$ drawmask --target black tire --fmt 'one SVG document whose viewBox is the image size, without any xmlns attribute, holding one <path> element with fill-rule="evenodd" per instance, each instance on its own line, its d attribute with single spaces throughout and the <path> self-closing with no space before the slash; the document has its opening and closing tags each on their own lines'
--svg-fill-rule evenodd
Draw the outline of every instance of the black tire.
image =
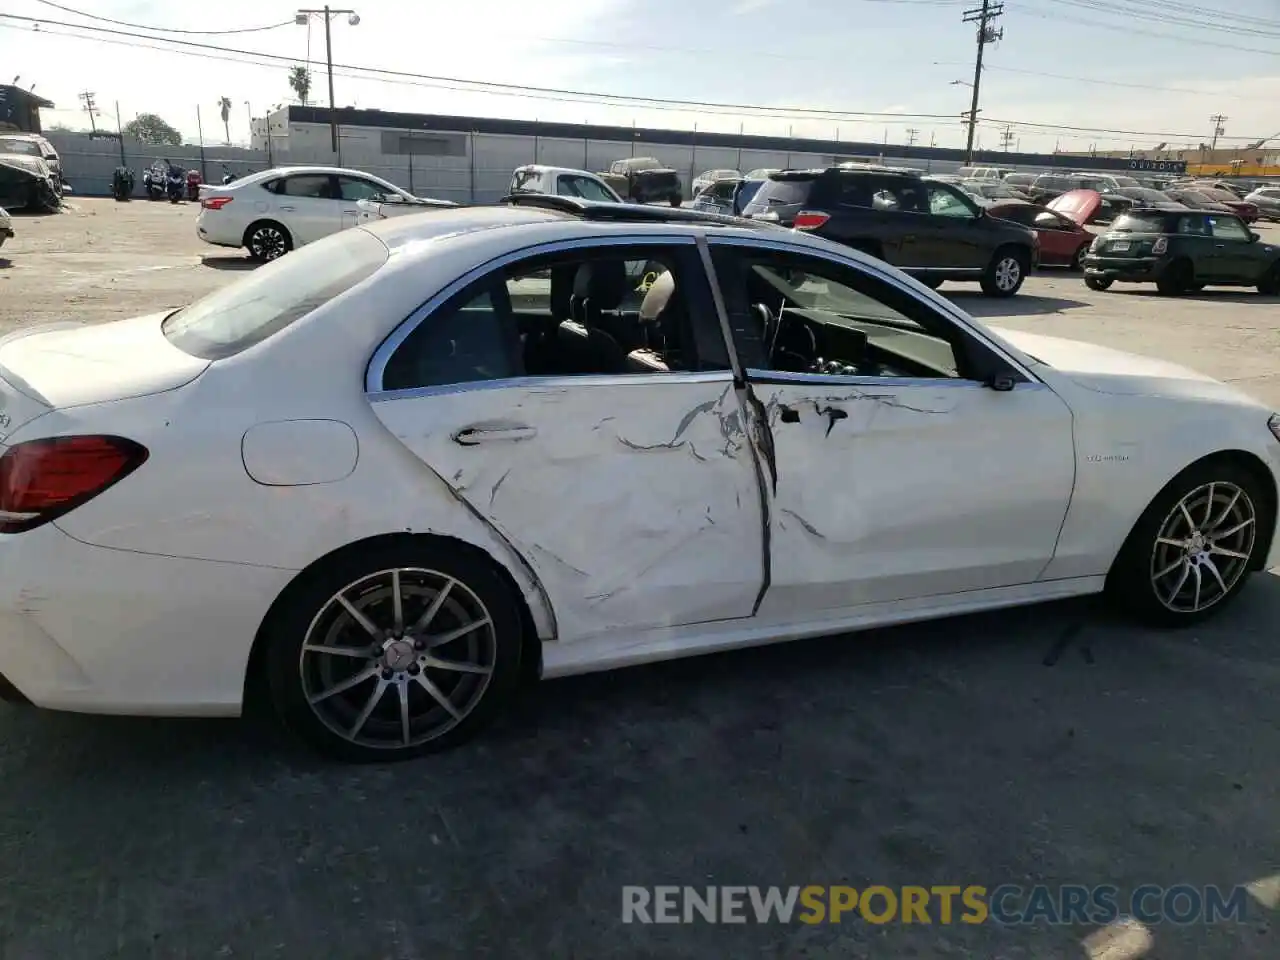
<svg viewBox="0 0 1280 960">
<path fill-rule="evenodd" d="M 302 575 L 283 595 L 264 630 L 262 664 L 271 703 L 287 727 L 322 753 L 347 762 L 399 761 L 454 748 L 480 732 L 508 705 L 521 680 L 522 620 L 515 592 L 484 555 L 431 537 L 401 537 L 339 552 Z M 430 608 L 438 593 L 410 591 L 416 585 L 449 583 L 444 600 L 420 635 L 409 626 L 401 635 L 379 633 L 383 657 L 374 659 L 372 636 L 335 601 L 340 590 L 376 628 L 391 617 L 389 583 L 392 569 L 400 572 L 403 624 L 410 625 Z M 412 637 L 445 635 L 460 621 L 484 623 L 483 612 L 488 623 L 438 647 L 416 647 Z M 324 649 L 352 649 L 356 655 L 335 656 L 321 652 L 303 652 L 308 639 L 326 641 Z M 484 667 L 486 674 L 419 665 L 435 656 L 436 662 Z M 419 713 L 410 718 L 410 745 L 404 745 L 401 701 Z M 438 695 L 466 698 L 466 711 L 445 709 Z M 312 705 L 316 694 L 336 688 L 335 692 Z M 348 686 L 351 678 L 361 675 L 366 678 Z"/>
<path fill-rule="evenodd" d="M 1273 493 L 1258 474 L 1226 456 L 1203 460 L 1185 469 L 1160 491 L 1138 520 L 1113 563 L 1105 589 L 1113 604 L 1146 623 L 1161 626 L 1179 626 L 1197 623 L 1225 608 L 1237 595 L 1250 574 L 1258 565 L 1274 521 Z M 1189 572 L 1183 581 L 1182 567 L 1169 566 L 1185 557 L 1182 549 L 1158 542 L 1157 538 L 1175 533 L 1189 516 L 1201 525 L 1207 513 L 1222 514 L 1210 517 L 1218 536 L 1188 546 L 1204 546 L 1203 555 L 1195 560 L 1187 550 L 1184 562 Z M 1176 609 L 1184 592 L 1193 591 L 1197 580 L 1213 599 L 1198 609 Z M 1244 522 L 1247 541 L 1225 538 L 1220 533 Z M 1224 594 L 1202 565 L 1207 555 L 1227 588 Z M 1208 491 L 1214 493 L 1213 510 L 1193 498 Z M 1194 500 L 1185 515 L 1178 506 L 1188 496 Z M 1213 552 L 1223 549 L 1246 555 L 1247 559 Z M 1157 592 L 1156 582 L 1164 592 L 1173 591 L 1171 601 Z M 1233 490 L 1238 490 L 1242 495 L 1228 508 Z M 1234 510 L 1247 511 L 1252 520 L 1235 515 Z"/>
<path fill-rule="evenodd" d="M 1109 277 L 1105 277 L 1085 275 L 1085 284 L 1089 289 L 1097 291 L 1106 291 L 1111 287 L 1114 281 Z"/>
<path fill-rule="evenodd" d="M 1157 290 L 1161 295 L 1170 296 L 1177 296 L 1189 291 L 1195 282 L 1194 277 L 1194 268 L 1189 260 L 1180 259 L 1174 261 L 1167 266 L 1157 278 L 1156 283 Z"/>
<path fill-rule="evenodd" d="M 1014 296 L 1020 289 L 1030 268 L 1030 256 L 1026 250 L 1015 246 L 1005 246 L 996 250 L 986 271 L 980 282 L 984 294 L 994 297 L 1005 298 Z"/>
<path fill-rule="evenodd" d="M 1273 296 L 1280 295 L 1280 261 L 1272 264 L 1257 285 L 1258 293 L 1268 296 Z"/>
<path fill-rule="evenodd" d="M 1208 284 L 1200 282 L 1191 283 L 1187 288 L 1187 292 L 1191 292 L 1194 293 L 1203 291 Z"/>
<path fill-rule="evenodd" d="M 1087 243 L 1080 246 L 1075 253 L 1068 268 L 1075 272 L 1082 272 L 1084 267 L 1083 261 L 1089 250 L 1090 244 Z"/>
<path fill-rule="evenodd" d="M 265 263 L 279 258 L 293 249 L 293 243 L 290 233 L 283 225 L 271 220 L 254 222 L 245 230 L 244 245 L 248 251 L 250 258 L 259 263 Z"/>
</svg>

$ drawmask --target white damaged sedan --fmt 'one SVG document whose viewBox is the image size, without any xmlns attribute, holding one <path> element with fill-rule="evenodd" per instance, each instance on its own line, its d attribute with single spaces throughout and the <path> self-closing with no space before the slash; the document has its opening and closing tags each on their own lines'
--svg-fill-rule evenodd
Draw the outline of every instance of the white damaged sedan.
<svg viewBox="0 0 1280 960">
<path fill-rule="evenodd" d="M 887 264 L 806 234 L 694 212 L 532 197 L 510 205 L 443 210 L 336 233 L 180 310 L 90 327 L 28 332 L 0 343 L 0 671 L 7 696 L 57 710 L 164 715 L 236 715 L 257 679 L 290 727 L 328 753 L 351 759 L 401 758 L 461 743 L 502 710 L 523 676 L 552 676 L 1105 591 L 1135 614 L 1157 624 L 1190 624 L 1225 607 L 1254 571 L 1274 565 L 1280 424 L 1270 411 L 1225 385 L 1173 365 L 1070 341 L 993 331 Z"/>
</svg>

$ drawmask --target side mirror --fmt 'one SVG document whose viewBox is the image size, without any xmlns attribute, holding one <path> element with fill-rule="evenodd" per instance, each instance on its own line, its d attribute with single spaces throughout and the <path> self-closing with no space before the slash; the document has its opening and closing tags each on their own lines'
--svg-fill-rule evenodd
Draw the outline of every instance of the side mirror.
<svg viewBox="0 0 1280 960">
<path fill-rule="evenodd" d="M 1250 230 L 1250 241 L 1251 243 L 1259 241 L 1261 239 L 1261 235 L 1258 233 Z"/>
<path fill-rule="evenodd" d="M 1015 387 L 1017 382 L 1014 376 L 1010 373 L 1006 371 L 1001 371 L 990 376 L 987 380 L 984 385 L 989 388 L 997 392 L 1011 392 Z"/>
</svg>

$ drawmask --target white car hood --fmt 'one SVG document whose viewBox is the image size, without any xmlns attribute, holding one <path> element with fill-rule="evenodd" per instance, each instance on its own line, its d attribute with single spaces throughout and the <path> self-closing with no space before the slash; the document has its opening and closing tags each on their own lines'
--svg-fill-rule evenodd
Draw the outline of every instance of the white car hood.
<svg viewBox="0 0 1280 960">
<path fill-rule="evenodd" d="M 999 336 L 1030 357 L 1042 361 L 1055 373 L 1086 389 L 1106 394 L 1207 400 L 1259 406 L 1258 402 L 1242 392 L 1207 375 L 1166 361 L 1079 341 L 994 327 Z"/>
<path fill-rule="evenodd" d="M 195 379 L 208 367 L 209 361 L 187 354 L 171 344 L 160 329 L 165 314 L 161 313 L 101 324 L 71 325 L 17 332 L 0 340 L 0 401 L 7 393 L 12 403 L 21 400 L 14 392 L 47 408 L 61 408 L 156 394 L 179 387 Z"/>
</svg>

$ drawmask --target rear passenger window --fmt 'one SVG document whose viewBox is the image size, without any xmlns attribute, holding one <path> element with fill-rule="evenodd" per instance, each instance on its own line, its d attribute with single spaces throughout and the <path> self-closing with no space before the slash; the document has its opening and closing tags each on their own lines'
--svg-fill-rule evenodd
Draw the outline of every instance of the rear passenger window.
<svg viewBox="0 0 1280 960">
<path fill-rule="evenodd" d="M 874 209 L 907 212 L 927 212 L 929 208 L 925 197 L 922 183 L 908 180 L 900 181 L 880 181 L 874 184 L 871 205 Z"/>
<path fill-rule="evenodd" d="M 327 175 L 299 175 L 284 178 L 280 181 L 279 186 L 275 192 L 286 196 L 324 199 L 335 199 L 331 178 Z"/>
<path fill-rule="evenodd" d="M 629 248 L 537 257 L 495 272 L 426 317 L 393 353 L 383 372 L 382 390 L 400 390 L 529 377 L 665 374 L 679 371 L 728 369 L 727 352 L 696 253 L 669 248 Z"/>
</svg>

